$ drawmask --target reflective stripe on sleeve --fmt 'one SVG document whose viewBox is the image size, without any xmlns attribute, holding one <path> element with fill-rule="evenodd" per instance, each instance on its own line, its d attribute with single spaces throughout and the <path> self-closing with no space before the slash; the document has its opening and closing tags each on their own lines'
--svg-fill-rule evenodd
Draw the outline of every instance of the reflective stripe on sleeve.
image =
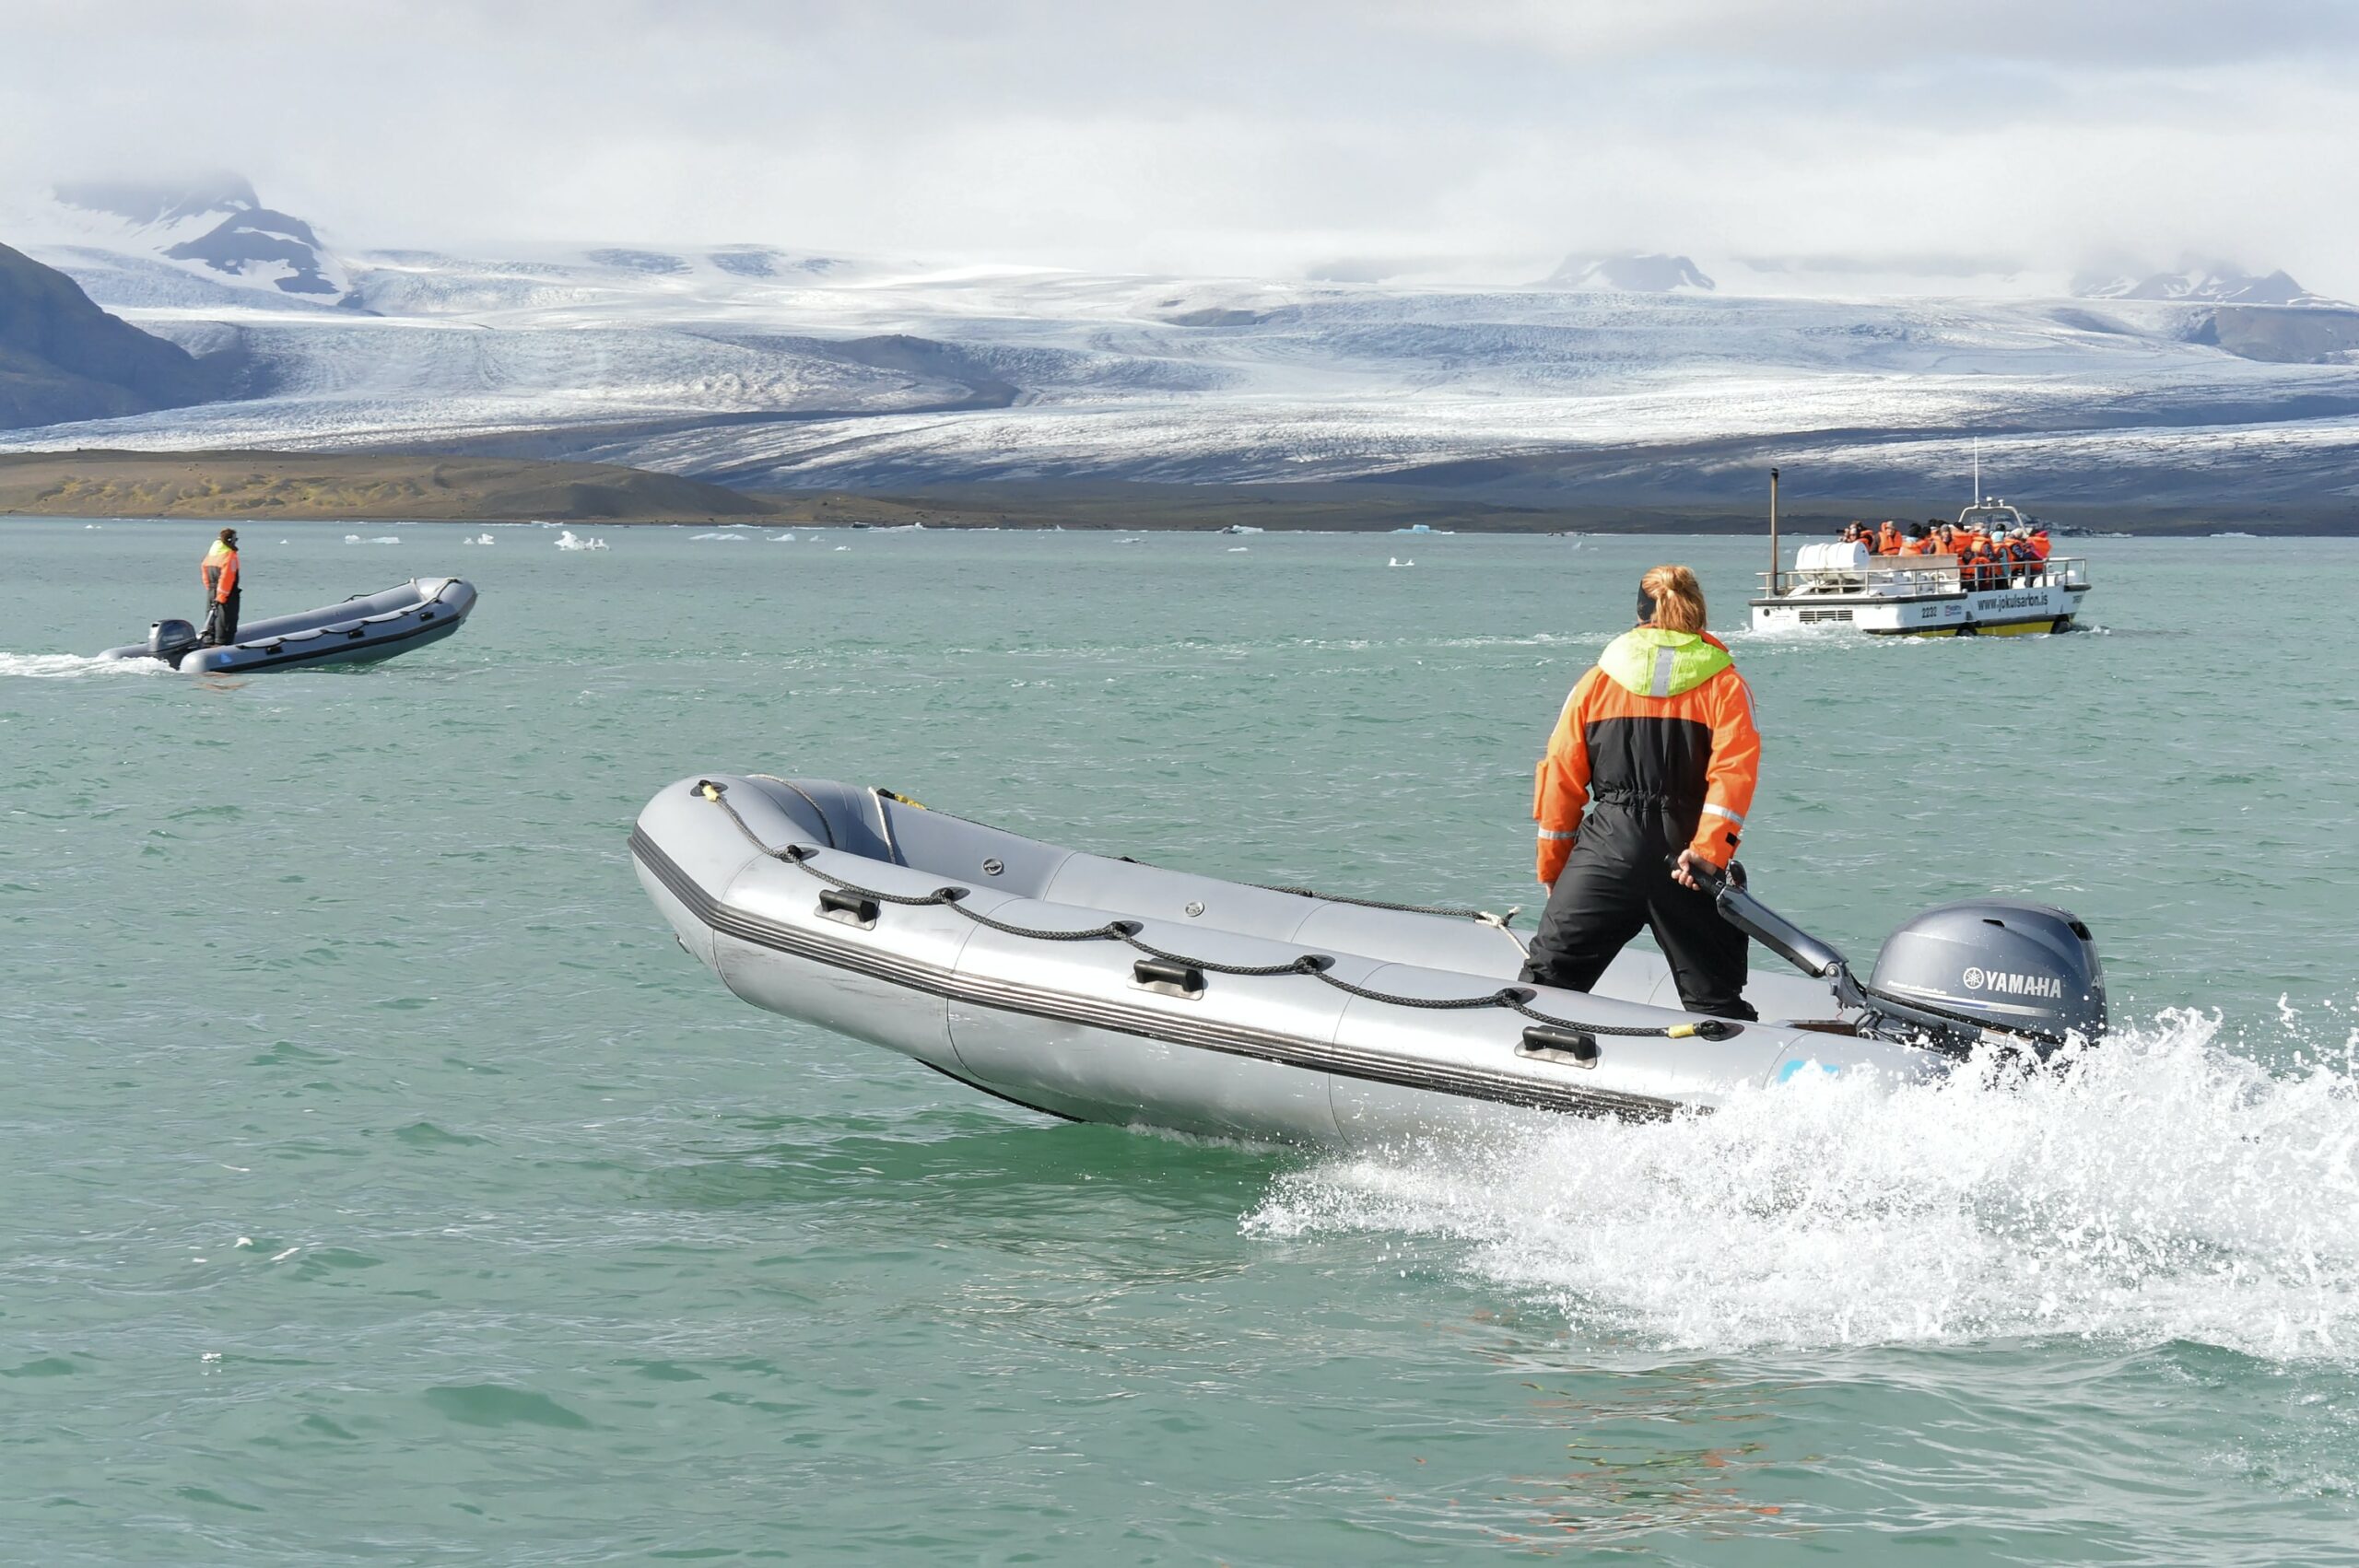
<svg viewBox="0 0 2359 1568">
<path fill-rule="evenodd" d="M 1745 815 L 1715 803 L 1708 802 L 1701 807 L 1704 813 L 1720 817 L 1741 827 L 1745 825 Z"/>
<path fill-rule="evenodd" d="M 1576 839 L 1576 834 L 1571 831 L 1562 831 L 1542 828 L 1537 831 L 1537 838 L 1542 841 L 1570 841 Z"/>
</svg>

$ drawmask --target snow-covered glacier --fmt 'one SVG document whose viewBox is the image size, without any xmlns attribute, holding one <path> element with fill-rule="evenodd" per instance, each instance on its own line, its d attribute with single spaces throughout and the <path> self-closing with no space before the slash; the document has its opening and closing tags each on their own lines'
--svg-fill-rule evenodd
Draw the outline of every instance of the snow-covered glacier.
<svg viewBox="0 0 2359 1568">
<path fill-rule="evenodd" d="M 596 457 L 758 487 L 878 487 L 988 478 L 1254 482 L 1358 479 L 1457 487 L 1499 498 L 1714 495 L 1755 486 L 1767 461 L 1813 471 L 1825 495 L 1949 486 L 1973 443 L 2048 498 L 2235 496 L 2310 504 L 2359 495 L 2359 313 L 2328 304 L 2247 305 L 2214 298 L 1784 298 L 1688 286 L 1652 294 L 1599 290 L 1599 267 L 1531 287 L 1484 287 L 1092 275 L 1054 270 L 896 263 L 751 246 L 546 250 L 488 257 L 415 251 L 337 252 L 234 191 L 233 211 L 161 212 L 143 224 L 84 208 L 27 247 L 128 321 L 200 353 L 239 349 L 260 396 L 133 417 L 9 433 L 0 449 L 392 447 Z M 264 259 L 222 265 L 185 252 L 193 234 Z M 307 236 L 314 259 L 265 263 Z"/>
</svg>

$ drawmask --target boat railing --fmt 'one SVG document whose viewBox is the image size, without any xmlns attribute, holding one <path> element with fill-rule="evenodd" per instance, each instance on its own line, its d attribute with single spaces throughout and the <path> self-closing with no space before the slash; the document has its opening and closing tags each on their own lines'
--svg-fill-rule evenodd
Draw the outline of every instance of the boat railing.
<svg viewBox="0 0 2359 1568">
<path fill-rule="evenodd" d="M 1793 568 L 1755 572 L 1764 588 L 1764 597 L 1781 599 L 1806 588 L 1825 592 L 1879 592 L 1897 597 L 1914 593 L 1949 593 L 1961 591 L 1960 558 L 1954 556 L 1872 556 L 1863 569 L 1814 568 L 1807 570 Z M 2035 565 L 2000 564 L 1988 568 L 1989 589 L 2048 587 L 2084 588 L 2089 582 L 2086 558 L 2057 556 Z"/>
</svg>

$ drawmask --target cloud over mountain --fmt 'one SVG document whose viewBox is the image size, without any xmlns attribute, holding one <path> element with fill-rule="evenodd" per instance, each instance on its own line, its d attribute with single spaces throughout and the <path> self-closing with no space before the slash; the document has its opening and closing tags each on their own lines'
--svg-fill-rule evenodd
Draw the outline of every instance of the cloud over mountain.
<svg viewBox="0 0 2359 1568">
<path fill-rule="evenodd" d="M 1541 277 L 1573 237 L 1601 255 L 1680 247 L 1728 290 L 1719 255 L 1836 255 L 1871 263 L 1977 245 L 2061 272 L 2101 248 L 2264 255 L 2326 296 L 2359 298 L 2359 208 L 2320 195 L 2358 185 L 2359 6 L 2310 0 L 1961 0 L 1937 7 L 1690 0 L 1638 7 L 1574 0 L 1471 0 L 1446 7 L 1386 0 L 1185 0 L 1169 9 L 1043 0 L 998 6 L 842 0 L 583 0 L 571 6 L 460 0 L 406 11 L 396 28 L 371 7 L 91 0 L 16 9 L 6 39 L 11 137 L 0 138 L 0 182 L 61 180 L 87 169 L 138 170 L 170 155 L 252 173 L 272 207 L 348 248 L 393 242 L 452 249 L 590 240 L 634 250 L 736 240 L 793 248 L 1125 270 L 1300 276 L 1338 258 L 1458 258 L 1421 275 Z M 302 236 L 268 221 L 228 263 L 273 273 L 273 290 L 315 287 L 279 251 Z"/>
</svg>

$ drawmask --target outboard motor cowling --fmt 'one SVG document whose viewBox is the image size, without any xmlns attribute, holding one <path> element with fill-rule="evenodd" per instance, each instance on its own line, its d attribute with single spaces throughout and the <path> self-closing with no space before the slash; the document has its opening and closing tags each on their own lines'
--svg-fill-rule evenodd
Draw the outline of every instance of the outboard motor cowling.
<svg viewBox="0 0 2359 1568">
<path fill-rule="evenodd" d="M 2008 900 L 1977 899 L 1936 907 L 1902 924 L 1884 942 L 1867 989 L 1870 1010 L 1883 998 L 1959 1018 L 1981 1028 L 2034 1041 L 2043 1054 L 2072 1036 L 2092 1043 L 2101 1037 L 2108 1021 L 2102 967 L 2088 927 L 2061 908 Z"/>
<path fill-rule="evenodd" d="M 152 624 L 147 649 L 149 655 L 162 660 L 177 668 L 182 657 L 197 645 L 199 633 L 190 622 L 180 619 L 164 619 Z"/>
</svg>

